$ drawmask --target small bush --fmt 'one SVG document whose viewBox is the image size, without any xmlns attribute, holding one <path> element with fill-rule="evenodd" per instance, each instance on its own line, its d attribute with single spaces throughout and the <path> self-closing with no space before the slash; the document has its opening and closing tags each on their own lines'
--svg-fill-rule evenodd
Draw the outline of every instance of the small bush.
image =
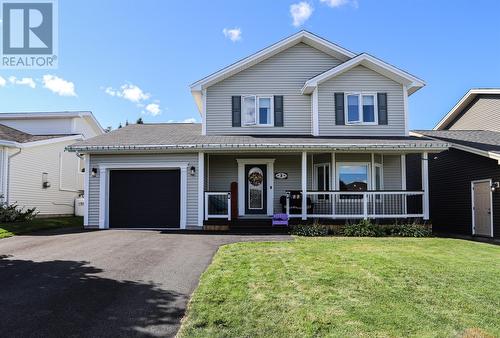
<svg viewBox="0 0 500 338">
<path fill-rule="evenodd" d="M 423 225 L 415 223 L 409 224 L 397 224 L 386 227 L 387 236 L 406 237 L 428 237 L 432 236 L 432 231 Z"/>
<path fill-rule="evenodd" d="M 385 232 L 383 228 L 378 225 L 374 224 L 369 220 L 361 220 L 360 222 L 353 224 L 348 224 L 343 227 L 342 233 L 344 236 L 353 237 L 375 237 L 384 236 Z"/>
<path fill-rule="evenodd" d="M 8 204 L 4 202 L 0 202 L 0 223 L 22 222 L 27 221 L 31 221 L 38 213 L 35 208 L 31 208 L 25 209 L 20 207 L 16 204 Z"/>
<path fill-rule="evenodd" d="M 301 224 L 293 226 L 291 232 L 293 235 L 311 237 L 323 236 L 327 236 L 328 234 L 328 229 L 325 227 L 317 223 L 313 223 L 315 224 Z"/>
</svg>

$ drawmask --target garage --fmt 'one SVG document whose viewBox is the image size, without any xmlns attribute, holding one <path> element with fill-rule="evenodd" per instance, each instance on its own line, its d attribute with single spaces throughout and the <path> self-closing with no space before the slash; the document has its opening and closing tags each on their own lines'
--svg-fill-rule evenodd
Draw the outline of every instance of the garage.
<svg viewBox="0 0 500 338">
<path fill-rule="evenodd" d="M 109 227 L 114 228 L 180 228 L 180 201 L 181 177 L 179 168 L 169 170 L 110 170 L 109 175 Z"/>
</svg>

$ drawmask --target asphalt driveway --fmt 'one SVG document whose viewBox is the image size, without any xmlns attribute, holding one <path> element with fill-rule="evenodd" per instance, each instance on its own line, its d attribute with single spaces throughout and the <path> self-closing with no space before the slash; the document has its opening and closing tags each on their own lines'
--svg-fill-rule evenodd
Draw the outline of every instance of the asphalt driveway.
<svg viewBox="0 0 500 338">
<path fill-rule="evenodd" d="M 241 241 L 288 240 L 290 236 L 280 235 L 270 236 L 216 235 L 163 233 L 159 231 L 123 230 L 91 231 L 90 232 L 76 231 L 68 233 L 57 232 L 15 237 L 0 240 L 0 337 L 52 336 L 77 337 L 174 336 L 178 329 L 190 295 L 196 287 L 201 274 L 206 268 L 220 245 Z"/>
</svg>

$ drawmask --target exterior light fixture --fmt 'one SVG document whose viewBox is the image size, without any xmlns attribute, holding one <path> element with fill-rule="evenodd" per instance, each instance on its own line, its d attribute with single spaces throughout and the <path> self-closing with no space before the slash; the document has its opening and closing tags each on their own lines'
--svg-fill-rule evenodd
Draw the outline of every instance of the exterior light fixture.
<svg viewBox="0 0 500 338">
<path fill-rule="evenodd" d="M 500 189 L 500 182 L 493 182 L 491 186 L 491 191 L 494 192 L 495 192 Z"/>
<path fill-rule="evenodd" d="M 194 176 L 196 172 L 196 168 L 193 166 L 191 166 L 189 172 L 191 176 Z"/>
<path fill-rule="evenodd" d="M 42 174 L 42 187 L 44 188 L 48 188 L 52 185 L 51 184 L 48 179 L 48 173 L 44 172 Z"/>
<path fill-rule="evenodd" d="M 96 177 L 97 173 L 97 168 L 92 168 L 91 173 L 91 177 Z"/>
</svg>

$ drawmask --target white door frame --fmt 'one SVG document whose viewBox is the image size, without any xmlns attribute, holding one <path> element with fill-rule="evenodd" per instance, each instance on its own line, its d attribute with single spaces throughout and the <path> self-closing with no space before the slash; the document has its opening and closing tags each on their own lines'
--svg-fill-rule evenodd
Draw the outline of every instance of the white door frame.
<svg viewBox="0 0 500 338">
<path fill-rule="evenodd" d="M 488 182 L 491 188 L 492 183 L 492 179 L 482 179 L 480 180 L 475 180 L 471 181 L 471 201 L 472 209 L 471 207 L 472 215 L 472 234 L 474 235 L 476 234 L 475 230 L 475 226 L 474 207 L 475 207 L 474 200 L 474 184 Z M 490 190 L 490 237 L 493 237 L 493 195 L 491 189 Z"/>
<path fill-rule="evenodd" d="M 267 171 L 266 173 L 267 177 L 267 188 L 266 186 L 267 194 L 267 215 L 272 216 L 274 212 L 274 207 L 273 209 L 274 201 L 274 194 L 273 190 L 274 186 L 274 166 L 275 158 L 246 158 L 244 159 L 236 159 L 238 166 L 238 212 L 239 216 L 245 216 L 245 165 L 250 164 L 262 165 L 266 165 Z"/>
<path fill-rule="evenodd" d="M 184 162 L 136 162 L 132 163 L 99 163 L 99 170 L 99 229 L 109 229 L 109 174 L 110 170 L 131 169 L 135 169 L 139 170 L 144 169 L 180 169 L 181 173 L 180 178 L 180 229 L 186 229 L 187 209 L 187 168 L 190 163 Z"/>
</svg>

